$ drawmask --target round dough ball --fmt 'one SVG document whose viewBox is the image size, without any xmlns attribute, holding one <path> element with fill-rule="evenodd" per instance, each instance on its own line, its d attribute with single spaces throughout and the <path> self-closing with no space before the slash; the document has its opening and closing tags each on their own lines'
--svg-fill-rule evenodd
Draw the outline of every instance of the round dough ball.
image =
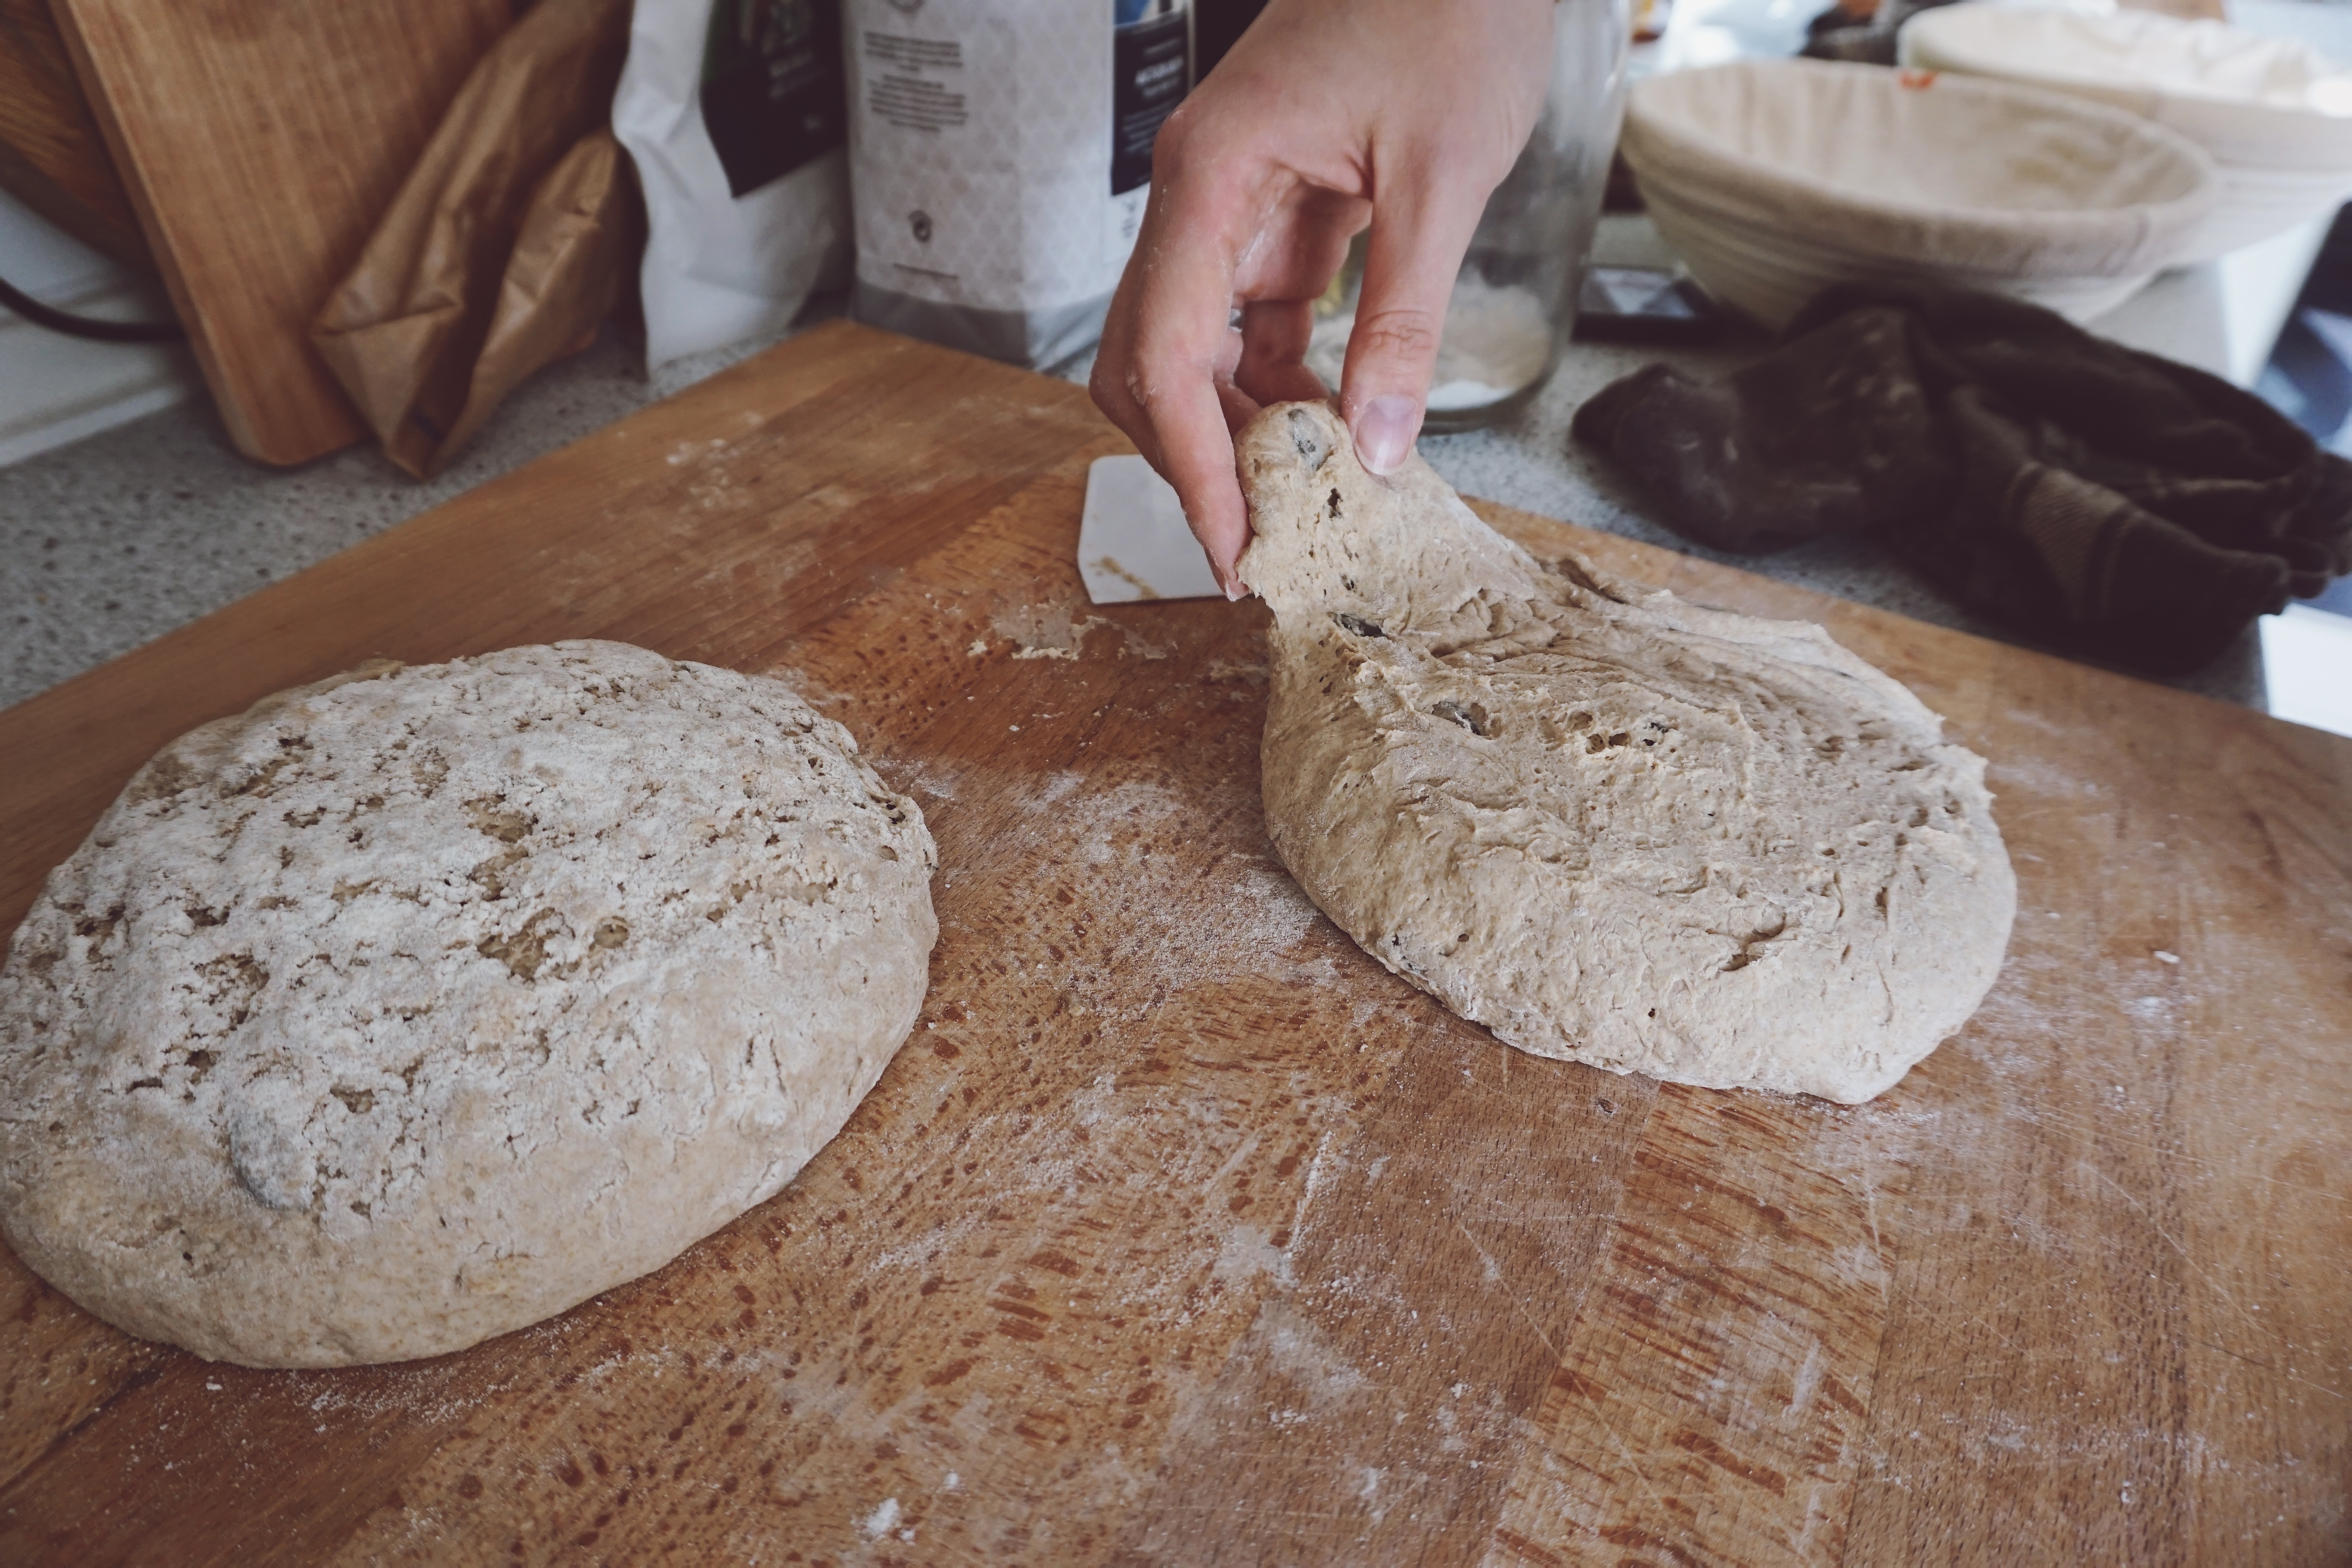
<svg viewBox="0 0 2352 1568">
<path fill-rule="evenodd" d="M 654 1268 L 779 1189 L 835 1134 L 912 1028 L 937 929 L 928 889 L 936 851 L 918 809 L 855 757 L 855 742 L 782 684 L 604 642 L 562 642 L 415 668 L 383 665 L 278 695 L 181 738 L 146 765 L 47 888 L 16 935 L 0 982 L 0 1231 L 28 1265 L 81 1305 L 130 1332 L 246 1365 L 327 1366 L 435 1355 L 534 1322 Z"/>
<path fill-rule="evenodd" d="M 1940 721 L 1899 684 L 1837 646 L 1818 627 L 1708 610 L 1616 580 L 1571 557 L 1548 568 L 1486 526 L 1417 458 L 1384 479 L 1360 467 L 1347 429 L 1327 406 L 1300 404 L 1268 408 L 1244 434 L 1239 450 L 1255 536 L 1241 570 L 1276 613 L 1262 772 L 1268 826 L 1277 851 L 1313 900 L 1373 957 L 1510 1044 L 1535 1054 L 1705 1087 L 1758 1087 L 1858 1102 L 1886 1089 L 1969 1018 L 1997 974 L 2015 910 L 2014 883 L 1977 755 L 1941 740 Z"/>
</svg>

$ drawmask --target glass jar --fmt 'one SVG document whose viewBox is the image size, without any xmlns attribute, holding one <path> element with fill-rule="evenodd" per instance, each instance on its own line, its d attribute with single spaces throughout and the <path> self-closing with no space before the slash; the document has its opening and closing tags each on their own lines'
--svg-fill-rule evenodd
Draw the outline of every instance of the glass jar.
<svg viewBox="0 0 2352 1568">
<path fill-rule="evenodd" d="M 1531 400 L 1551 375 L 1572 329 L 1577 295 L 1586 269 L 1623 109 L 1633 0 L 1560 0 L 1556 4 L 1551 77 L 1540 119 L 1514 166 L 1487 201 L 1453 289 L 1423 430 L 1442 435 L 1500 422 Z M 1338 388 L 1360 287 L 1366 237 L 1359 234 L 1339 276 L 1318 304 L 1306 363 L 1328 384 Z"/>
</svg>

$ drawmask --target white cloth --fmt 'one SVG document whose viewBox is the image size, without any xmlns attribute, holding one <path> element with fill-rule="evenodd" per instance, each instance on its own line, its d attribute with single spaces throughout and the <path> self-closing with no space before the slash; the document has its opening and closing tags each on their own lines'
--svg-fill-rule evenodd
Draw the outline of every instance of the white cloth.
<svg viewBox="0 0 2352 1568">
<path fill-rule="evenodd" d="M 1899 58 L 1907 66 L 2021 82 L 2123 108 L 2184 134 L 2221 164 L 2223 195 L 2183 259 L 2207 259 L 2326 215 L 2352 194 L 2352 72 L 2302 43 L 2258 36 L 2220 22 L 2135 12 L 2097 15 L 1995 4 L 1969 4 L 1925 12 L 1906 24 L 1898 39 Z"/>
<path fill-rule="evenodd" d="M 2186 138 L 2121 110 L 2006 82 L 1811 60 L 1755 60 L 1653 78 L 1633 89 L 1622 147 L 1660 227 L 1706 287 L 1770 325 L 1784 320 L 1816 289 L 1838 279 L 1924 273 L 2038 299 L 2082 319 L 2176 260 L 2219 195 L 2214 162 Z"/>
</svg>

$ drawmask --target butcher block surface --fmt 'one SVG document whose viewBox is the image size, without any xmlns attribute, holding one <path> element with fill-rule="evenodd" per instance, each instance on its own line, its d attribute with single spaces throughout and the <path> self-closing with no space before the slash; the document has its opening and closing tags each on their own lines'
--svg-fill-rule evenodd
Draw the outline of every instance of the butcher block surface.
<svg viewBox="0 0 2352 1568">
<path fill-rule="evenodd" d="M 1555 522 L 1482 509 L 1539 553 L 1568 548 L 1707 604 L 1813 620 L 1909 685 L 1987 758 L 2021 904 L 2002 976 L 1971 1024 L 1871 1105 L 1677 1089 L 1516 1054 L 1376 966 L 1315 911 L 1271 854 L 1257 795 L 1266 613 L 1253 602 L 1087 606 L 1072 558 L 1087 460 L 1127 447 L 1073 387 L 847 325 L 822 329 L 0 716 L 0 921 L 8 928 L 142 759 L 187 727 L 375 656 L 425 662 L 519 643 L 597 636 L 791 680 L 848 726 L 938 837 L 940 936 L 922 1022 L 847 1129 L 782 1194 L 658 1272 L 541 1326 L 431 1362 L 330 1373 L 254 1372 L 127 1340 L 0 1255 L 0 1562 L 72 1563 L 432 1563 L 1741 1564 L 2342 1563 L 2352 1550 L 2352 742 Z"/>
</svg>

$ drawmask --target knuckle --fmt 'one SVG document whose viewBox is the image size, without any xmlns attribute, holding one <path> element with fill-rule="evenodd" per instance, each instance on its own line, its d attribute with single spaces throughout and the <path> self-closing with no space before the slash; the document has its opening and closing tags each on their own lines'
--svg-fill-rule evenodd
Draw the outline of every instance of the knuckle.
<svg viewBox="0 0 2352 1568">
<path fill-rule="evenodd" d="M 1244 198 L 1264 174 L 1265 160 L 1255 142 L 1236 133 L 1234 113 L 1214 114 L 1202 108 L 1196 95 L 1179 104 L 1159 129 L 1152 148 L 1152 183 L 1155 192 L 1183 193 L 1187 201 L 1221 208 Z"/>
<path fill-rule="evenodd" d="M 1090 398 L 1098 410 L 1118 424 L 1124 411 L 1124 404 L 1119 395 L 1119 383 L 1105 364 L 1098 360 L 1088 378 L 1088 391 Z"/>
<path fill-rule="evenodd" d="M 1417 310 L 1388 310 L 1357 320 L 1352 335 L 1351 349 L 1380 359 L 1413 363 L 1435 361 L 1443 331 L 1443 319 Z"/>
<path fill-rule="evenodd" d="M 1181 350 L 1167 334 L 1148 325 L 1141 330 L 1125 360 L 1108 367 L 1133 406 L 1149 416 L 1155 416 L 1171 402 L 1171 387 L 1189 379 L 1207 379 L 1208 366 L 1196 363 L 1195 356 Z"/>
<path fill-rule="evenodd" d="M 1172 110 L 1160 127 L 1153 145 L 1152 163 L 1155 180 L 1182 165 L 1192 152 L 1205 121 L 1200 110 L 1198 97 L 1188 97 Z"/>
<path fill-rule="evenodd" d="M 1098 408 L 1116 422 L 1120 418 L 1126 407 L 1122 398 L 1125 369 L 1131 362 L 1114 311 L 1114 318 L 1100 344 L 1089 374 L 1087 385 L 1090 397 Z"/>
<path fill-rule="evenodd" d="M 1130 370 L 1121 380 L 1121 389 L 1129 405 L 1147 420 L 1154 419 L 1167 407 L 1169 399 L 1162 387 L 1139 366 Z"/>
</svg>

